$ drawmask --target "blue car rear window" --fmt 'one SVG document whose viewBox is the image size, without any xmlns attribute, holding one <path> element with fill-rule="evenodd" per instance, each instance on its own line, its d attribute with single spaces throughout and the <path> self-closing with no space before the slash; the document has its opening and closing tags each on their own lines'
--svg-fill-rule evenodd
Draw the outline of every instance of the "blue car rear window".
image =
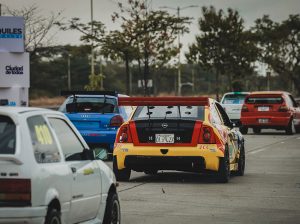
<svg viewBox="0 0 300 224">
<path fill-rule="evenodd" d="M 77 106 L 76 111 L 79 113 L 119 113 L 119 110 L 117 104 L 117 100 L 114 98 L 94 97 L 77 97 L 76 100 Z M 60 108 L 59 111 L 66 113 L 66 105 L 72 103 L 73 101 L 73 97 L 69 97 Z"/>
</svg>

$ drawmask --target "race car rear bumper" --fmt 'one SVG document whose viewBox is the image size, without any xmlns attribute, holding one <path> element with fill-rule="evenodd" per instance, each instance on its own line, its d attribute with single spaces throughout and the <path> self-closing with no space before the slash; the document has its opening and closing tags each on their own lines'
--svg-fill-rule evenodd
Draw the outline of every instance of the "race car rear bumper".
<svg viewBox="0 0 300 224">
<path fill-rule="evenodd" d="M 114 149 L 114 155 L 117 159 L 118 169 L 130 168 L 130 169 L 138 171 L 142 171 L 151 169 L 158 170 L 169 170 L 192 171 L 199 171 L 208 170 L 217 171 L 219 167 L 219 158 L 224 156 L 224 150 L 221 145 L 211 144 L 199 144 L 195 147 L 173 146 L 169 147 L 157 146 L 135 146 L 131 143 L 117 143 Z"/>
<path fill-rule="evenodd" d="M 130 155 L 132 156 L 126 156 L 125 159 L 125 167 L 129 168 L 133 170 L 139 171 L 155 169 L 160 170 L 170 170 L 191 171 L 196 171 L 194 172 L 206 170 L 205 169 L 205 160 L 203 157 L 199 156 L 174 156 L 170 157 L 158 156 L 136 156 Z"/>
</svg>

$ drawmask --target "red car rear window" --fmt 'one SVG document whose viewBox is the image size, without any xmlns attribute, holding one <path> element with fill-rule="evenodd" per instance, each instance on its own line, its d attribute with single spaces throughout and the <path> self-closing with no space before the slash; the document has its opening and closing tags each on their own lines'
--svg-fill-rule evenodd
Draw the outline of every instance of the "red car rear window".
<svg viewBox="0 0 300 224">
<path fill-rule="evenodd" d="M 283 98 L 280 96 L 269 96 L 271 97 L 265 96 L 251 96 L 247 98 L 245 102 L 249 104 L 281 104 L 283 102 Z"/>
</svg>

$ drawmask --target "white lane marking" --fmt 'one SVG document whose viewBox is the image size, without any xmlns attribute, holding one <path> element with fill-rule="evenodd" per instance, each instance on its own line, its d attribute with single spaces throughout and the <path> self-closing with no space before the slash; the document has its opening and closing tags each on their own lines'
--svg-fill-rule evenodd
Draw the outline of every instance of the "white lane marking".
<svg viewBox="0 0 300 224">
<path fill-rule="evenodd" d="M 247 154 L 255 154 L 259 152 L 261 152 L 267 150 L 267 148 L 260 148 L 262 149 L 258 149 L 250 152 Z"/>
<path fill-rule="evenodd" d="M 297 137 L 298 140 L 300 140 L 300 137 Z"/>
</svg>

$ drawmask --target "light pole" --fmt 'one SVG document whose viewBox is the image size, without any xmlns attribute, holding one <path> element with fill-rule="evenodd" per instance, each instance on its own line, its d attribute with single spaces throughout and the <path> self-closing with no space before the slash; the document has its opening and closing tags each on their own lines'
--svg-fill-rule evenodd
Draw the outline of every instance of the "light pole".
<svg viewBox="0 0 300 224">
<path fill-rule="evenodd" d="M 181 33 L 179 31 L 178 33 L 178 64 L 177 73 L 178 71 L 177 77 L 178 75 L 177 82 L 177 95 L 181 96 L 181 89 L 182 85 L 181 78 L 181 48 L 180 37 Z M 188 8 L 192 8 L 199 7 L 198 5 L 188 5 L 190 6 L 180 7 L 178 6 L 177 8 L 165 6 L 159 8 L 166 9 L 178 10 L 177 11 L 177 17 L 180 18 L 180 11 Z"/>
<path fill-rule="evenodd" d="M 94 75 L 95 74 L 94 67 L 94 58 L 93 43 L 93 38 L 91 41 L 91 75 Z M 93 35 L 93 0 L 90 0 L 91 10 L 91 35 Z"/>
<path fill-rule="evenodd" d="M 71 75 L 70 60 L 71 54 L 68 54 L 68 90 L 71 90 Z"/>
</svg>

